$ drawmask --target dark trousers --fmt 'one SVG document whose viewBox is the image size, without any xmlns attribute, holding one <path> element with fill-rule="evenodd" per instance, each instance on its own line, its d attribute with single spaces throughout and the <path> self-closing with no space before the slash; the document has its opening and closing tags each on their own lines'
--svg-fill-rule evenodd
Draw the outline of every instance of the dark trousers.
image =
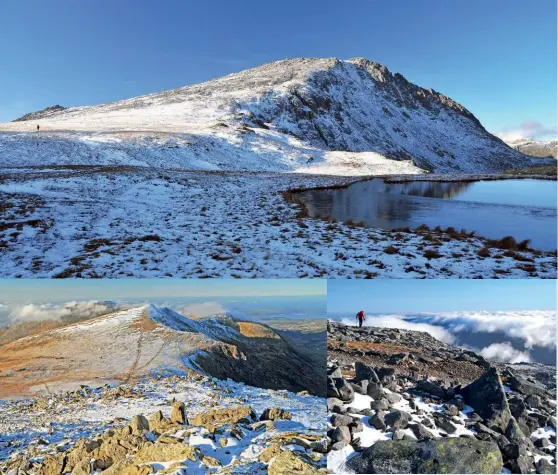
<svg viewBox="0 0 558 475">
<path fill-rule="evenodd" d="M 363 323 L 363 319 L 359 319 L 359 327 L 362 327 Z"/>
</svg>

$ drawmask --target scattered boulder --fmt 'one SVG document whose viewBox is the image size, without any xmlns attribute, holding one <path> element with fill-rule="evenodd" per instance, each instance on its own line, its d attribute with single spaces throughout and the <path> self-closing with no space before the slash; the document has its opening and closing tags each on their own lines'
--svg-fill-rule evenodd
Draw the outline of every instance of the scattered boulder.
<svg viewBox="0 0 558 475">
<path fill-rule="evenodd" d="M 358 361 L 355 364 L 355 379 L 354 377 L 355 382 L 359 382 L 363 380 L 367 380 L 374 383 L 381 383 L 376 372 L 372 367 Z"/>
<path fill-rule="evenodd" d="M 510 466 L 512 473 L 521 474 L 525 474 L 534 472 L 534 461 L 533 457 L 526 455 L 521 455 L 516 459 L 510 460 Z"/>
<path fill-rule="evenodd" d="M 556 474 L 556 466 L 551 464 L 550 463 L 546 458 L 541 458 L 536 464 L 536 472 L 540 474 Z"/>
<path fill-rule="evenodd" d="M 327 408 L 330 412 L 335 406 L 341 406 L 343 405 L 343 401 L 340 400 L 340 399 L 333 397 L 329 397 L 327 400 Z"/>
<path fill-rule="evenodd" d="M 268 420 L 272 421 L 279 420 L 291 420 L 292 414 L 289 412 L 279 408 L 266 408 L 260 417 L 260 421 L 264 421 Z"/>
<path fill-rule="evenodd" d="M 334 379 L 340 378 L 344 378 L 343 377 L 341 370 L 338 366 L 333 366 L 330 368 L 328 368 L 327 372 L 327 376 L 328 376 Z"/>
<path fill-rule="evenodd" d="M 484 419 L 486 424 L 490 426 L 494 425 L 504 431 L 508 425 L 511 415 L 505 393 L 498 370 L 492 366 L 479 378 L 464 388 L 462 392 L 466 402 Z"/>
<path fill-rule="evenodd" d="M 393 354 L 387 361 L 388 364 L 398 365 L 401 364 L 409 359 L 409 354 L 407 353 L 399 353 L 397 354 Z"/>
<path fill-rule="evenodd" d="M 532 395 L 545 396 L 546 392 L 545 388 L 539 385 L 529 381 L 524 378 L 515 375 L 508 378 L 508 383 L 511 388 L 512 389 L 524 395 Z"/>
<path fill-rule="evenodd" d="M 392 429 L 405 429 L 409 424 L 412 419 L 411 415 L 405 411 L 397 410 L 393 410 L 385 416 L 384 420 L 388 426 Z"/>
<path fill-rule="evenodd" d="M 420 423 L 416 423 L 418 424 L 410 424 L 409 427 L 417 438 L 418 440 L 427 439 L 433 439 L 434 435 Z"/>
<path fill-rule="evenodd" d="M 174 401 L 173 406 L 170 417 L 171 422 L 175 422 L 175 423 L 188 425 L 188 421 L 186 416 L 184 403 L 179 401 Z"/>
<path fill-rule="evenodd" d="M 372 409 L 377 411 L 388 410 L 390 406 L 389 403 L 386 398 L 380 398 L 382 399 L 372 401 L 370 405 Z"/>
<path fill-rule="evenodd" d="M 268 468 L 268 475 L 289 475 L 293 474 L 302 475 L 319 475 L 320 473 L 312 464 L 312 460 L 310 459 L 304 454 L 287 450 L 282 450 L 271 463 Z"/>
<path fill-rule="evenodd" d="M 168 462 L 176 460 L 183 460 L 187 459 L 193 461 L 197 460 L 196 452 L 195 448 L 188 445 L 182 444 L 149 443 L 150 442 L 144 445 L 136 454 L 136 459 L 141 462 Z"/>
<path fill-rule="evenodd" d="M 351 442 L 351 436 L 350 429 L 346 426 L 341 426 L 334 429 L 331 435 L 331 439 L 333 443 L 342 442 L 345 446 Z"/>
<path fill-rule="evenodd" d="M 409 473 L 449 474 L 478 473 L 486 474 L 502 472 L 503 461 L 499 450 L 495 443 L 463 438 L 447 438 L 418 441 L 403 440 L 379 441 L 351 459 L 345 464 L 344 469 L 353 473 L 371 474 L 378 473 L 402 474 Z"/>
<path fill-rule="evenodd" d="M 526 397 L 524 401 L 529 407 L 534 408 L 540 408 L 544 406 L 541 397 L 535 394 L 531 394 Z"/>
<path fill-rule="evenodd" d="M 56 455 L 47 455 L 44 460 L 38 472 L 37 471 L 38 475 L 59 475 L 64 473 L 64 468 L 66 461 L 66 456 L 63 454 L 58 454 Z"/>
<path fill-rule="evenodd" d="M 333 414 L 331 417 L 331 424 L 334 428 L 335 427 L 347 426 L 354 421 L 352 417 L 347 415 Z"/>
<path fill-rule="evenodd" d="M 369 382 L 367 386 L 367 395 L 371 397 L 372 399 L 377 400 L 383 397 L 384 396 L 384 392 L 382 388 L 381 384 L 373 382 Z"/>
<path fill-rule="evenodd" d="M 440 398 L 445 398 L 445 392 L 443 388 L 437 384 L 426 379 L 418 382 L 416 386 L 417 389 L 437 397 Z"/>
<path fill-rule="evenodd" d="M 131 420 L 129 426 L 131 429 L 131 433 L 136 434 L 143 435 L 144 433 L 149 431 L 149 422 L 145 416 L 141 415 L 135 415 Z"/>
<path fill-rule="evenodd" d="M 103 470 L 103 475 L 148 475 L 154 473 L 154 468 L 150 465 L 138 465 L 133 457 L 128 459 L 123 459 L 116 463 L 106 470 Z"/>
<path fill-rule="evenodd" d="M 241 422 L 251 423 L 256 417 L 256 415 L 250 406 L 237 406 L 233 407 L 213 410 L 196 415 L 192 423 L 195 426 L 202 426 L 211 431 L 212 432 L 218 427 L 228 424 L 233 424 Z"/>
<path fill-rule="evenodd" d="M 391 392 L 385 394 L 385 397 L 390 404 L 395 404 L 401 401 L 402 397 L 399 394 Z"/>
<path fill-rule="evenodd" d="M 456 432 L 457 428 L 450 420 L 445 417 L 437 417 L 435 420 L 436 427 L 437 426 L 448 434 L 452 434 Z"/>
<path fill-rule="evenodd" d="M 338 396 L 337 397 L 342 401 L 346 403 L 350 403 L 354 401 L 354 391 L 350 384 L 343 378 L 333 379 L 333 383 Z"/>
<path fill-rule="evenodd" d="M 378 411 L 376 414 L 369 418 L 369 424 L 379 430 L 384 431 L 387 427 L 384 421 L 385 412 L 383 411 Z"/>
</svg>

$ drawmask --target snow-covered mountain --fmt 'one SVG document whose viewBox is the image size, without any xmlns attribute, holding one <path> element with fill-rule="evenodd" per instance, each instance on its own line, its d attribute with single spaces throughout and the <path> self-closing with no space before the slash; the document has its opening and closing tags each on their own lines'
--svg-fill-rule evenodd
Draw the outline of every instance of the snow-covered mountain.
<svg viewBox="0 0 558 475">
<path fill-rule="evenodd" d="M 134 381 L 146 376 L 184 373 L 191 369 L 223 379 L 231 379 L 260 387 L 296 391 L 306 390 L 319 395 L 325 391 L 325 377 L 319 369 L 270 328 L 260 323 L 236 321 L 226 314 L 195 320 L 187 318 L 171 309 L 148 305 L 115 312 L 95 318 L 67 325 L 15 340 L 0 347 L 0 374 L 2 378 L 0 397 L 4 397 L 74 387 L 94 381 L 119 382 Z"/>
<path fill-rule="evenodd" d="M 28 116 L 39 120 L 26 120 L 0 125 L 0 131 L 11 132 L 0 135 L 0 160 L 2 164 L 125 164 L 198 169 L 290 171 L 342 174 L 415 173 L 423 169 L 441 172 L 495 172 L 527 165 L 529 159 L 486 131 L 472 113 L 448 97 L 430 89 L 424 89 L 409 82 L 401 74 L 393 74 L 384 66 L 358 57 L 351 60 L 302 58 L 275 62 L 199 84 L 102 105 L 51 110 L 47 113 Z M 33 133 L 38 123 L 42 132 Z"/>
<path fill-rule="evenodd" d="M 505 141 L 509 146 L 527 155 L 537 157 L 545 158 L 549 157 L 558 158 L 558 141 L 556 140 L 540 141 L 522 138 L 509 141 Z"/>
</svg>

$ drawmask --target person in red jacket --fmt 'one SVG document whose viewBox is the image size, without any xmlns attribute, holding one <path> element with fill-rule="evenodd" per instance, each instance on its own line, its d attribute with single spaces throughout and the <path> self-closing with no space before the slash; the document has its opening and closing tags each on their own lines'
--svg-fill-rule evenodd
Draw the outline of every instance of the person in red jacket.
<svg viewBox="0 0 558 475">
<path fill-rule="evenodd" d="M 359 327 L 362 327 L 364 320 L 365 322 L 365 318 L 364 311 L 362 310 L 356 314 L 356 318 L 358 319 L 359 323 Z"/>
</svg>

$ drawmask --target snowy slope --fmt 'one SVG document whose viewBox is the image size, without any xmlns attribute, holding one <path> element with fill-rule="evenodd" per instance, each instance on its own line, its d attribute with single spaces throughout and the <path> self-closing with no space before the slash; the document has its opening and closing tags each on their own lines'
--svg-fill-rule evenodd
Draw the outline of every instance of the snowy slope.
<svg viewBox="0 0 558 475">
<path fill-rule="evenodd" d="M 151 278 L 293 278 L 350 278 L 370 276 L 394 278 L 556 277 L 556 255 L 526 252 L 516 259 L 493 248 L 489 257 L 479 259 L 477 253 L 489 243 L 476 236 L 447 241 L 443 235 L 433 243 L 429 232 L 397 233 L 398 254 L 388 253 L 384 249 L 395 240 L 393 231 L 373 228 L 364 228 L 312 219 L 299 219 L 300 207 L 285 201 L 281 192 L 308 187 L 339 186 L 355 180 L 341 177 L 282 174 L 171 172 L 145 168 L 115 170 L 101 167 L 73 169 L 12 169 L 1 174 L 0 199 L 13 205 L 0 210 L 0 221 L 4 228 L 0 238 L 0 276 L 14 278 L 128 278 L 132 277 Z M 424 254 L 434 249 L 440 258 L 430 259 Z M 445 176 L 444 180 L 460 180 L 461 176 Z M 491 177 L 475 175 L 474 179 L 486 179 Z"/>
<path fill-rule="evenodd" d="M 97 106 L 75 107 L 52 112 L 37 121 L 20 121 L 0 126 L 0 163 L 6 165 L 71 164 L 124 164 L 195 169 L 293 171 L 339 174 L 417 173 L 421 169 L 441 171 L 492 172 L 521 167 L 530 160 L 487 132 L 470 112 L 446 96 L 414 85 L 398 74 L 393 75 L 382 65 L 359 58 L 350 60 L 303 58 L 275 62 L 200 84 Z M 41 126 L 41 134 L 33 133 L 38 122 Z"/>
</svg>

